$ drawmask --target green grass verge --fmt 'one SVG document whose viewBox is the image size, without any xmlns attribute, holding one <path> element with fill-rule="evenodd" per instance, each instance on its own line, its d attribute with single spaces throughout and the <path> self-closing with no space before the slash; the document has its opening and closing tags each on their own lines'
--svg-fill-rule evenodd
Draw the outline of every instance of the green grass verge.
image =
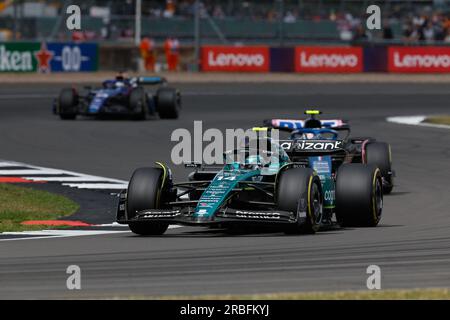
<svg viewBox="0 0 450 320">
<path fill-rule="evenodd" d="M 69 215 L 75 213 L 79 207 L 76 203 L 66 197 L 39 190 L 7 184 L 0 184 L 0 232 L 11 231 L 38 230 L 43 226 L 35 226 L 21 225 L 21 222 L 29 220 L 50 220 Z"/>
<path fill-rule="evenodd" d="M 436 116 L 428 117 L 423 121 L 427 123 L 446 125 L 450 125 L 450 115 L 444 115 L 442 116 Z"/>
<path fill-rule="evenodd" d="M 180 296 L 137 296 L 123 297 L 119 296 L 113 298 L 120 299 L 146 299 L 169 300 L 450 300 L 450 289 L 446 288 L 431 288 L 427 289 L 396 290 L 352 291 L 328 292 L 283 293 L 263 294 L 223 295 Z"/>
</svg>

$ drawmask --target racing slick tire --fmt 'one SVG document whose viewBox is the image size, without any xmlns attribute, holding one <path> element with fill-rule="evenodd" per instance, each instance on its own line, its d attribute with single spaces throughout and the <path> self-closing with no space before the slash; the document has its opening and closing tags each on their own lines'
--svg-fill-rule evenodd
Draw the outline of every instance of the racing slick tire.
<svg viewBox="0 0 450 320">
<path fill-rule="evenodd" d="M 181 96 L 178 90 L 171 88 L 160 88 L 156 94 L 156 108 L 160 118 L 165 119 L 177 119 L 181 108 Z"/>
<path fill-rule="evenodd" d="M 383 203 L 382 178 L 380 169 L 374 165 L 358 164 L 344 164 L 337 170 L 336 191 L 336 217 L 339 224 L 346 227 L 373 227 L 377 226 L 381 218 Z"/>
<path fill-rule="evenodd" d="M 79 102 L 79 98 L 77 92 L 72 88 L 65 88 L 62 89 L 58 98 L 58 112 L 62 120 L 75 120 L 77 115 L 77 107 Z"/>
<path fill-rule="evenodd" d="M 384 194 L 388 194 L 392 192 L 393 188 L 393 178 L 391 172 L 392 172 L 391 165 L 392 167 L 391 153 L 389 144 L 382 142 L 376 142 L 370 143 L 366 146 L 366 162 L 369 164 L 374 164 L 380 169 L 382 177 L 384 178 L 383 189 Z"/>
<path fill-rule="evenodd" d="M 281 172 L 280 176 L 277 181 L 276 190 L 276 197 L 279 210 L 295 212 L 297 223 L 285 229 L 285 234 L 313 234 L 319 229 L 323 215 L 323 199 L 321 185 L 319 177 L 315 174 L 313 170 L 309 168 L 289 168 Z M 306 216 L 301 216 L 306 210 Z"/>
<path fill-rule="evenodd" d="M 145 120 L 147 117 L 148 111 L 146 94 L 144 88 L 140 87 L 135 87 L 131 92 L 129 98 L 129 106 L 133 114 L 132 118 L 135 120 Z"/>
<path fill-rule="evenodd" d="M 157 168 L 138 168 L 133 174 L 129 183 L 127 194 L 127 212 L 129 220 L 134 218 L 137 212 L 147 209 L 156 209 L 160 207 L 159 200 L 163 175 L 162 169 Z M 148 221 L 135 221 L 129 223 L 129 227 L 132 232 L 139 235 L 162 235 L 168 228 L 169 224 L 160 222 Z"/>
</svg>

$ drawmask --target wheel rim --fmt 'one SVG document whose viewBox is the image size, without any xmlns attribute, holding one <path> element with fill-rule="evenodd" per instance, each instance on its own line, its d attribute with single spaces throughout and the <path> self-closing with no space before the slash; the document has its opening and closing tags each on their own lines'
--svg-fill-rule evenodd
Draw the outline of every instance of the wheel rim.
<svg viewBox="0 0 450 320">
<path fill-rule="evenodd" d="M 377 179 L 376 181 L 374 199 L 374 203 L 375 211 L 377 218 L 379 218 L 381 214 L 383 206 L 383 193 L 382 184 L 380 183 L 380 179 Z"/>
<path fill-rule="evenodd" d="M 317 184 L 313 184 L 313 192 L 311 202 L 312 208 L 311 212 L 313 213 L 314 217 L 312 217 L 314 221 L 315 224 L 319 225 L 322 221 L 323 213 L 322 206 L 323 208 L 322 199 Z"/>
</svg>

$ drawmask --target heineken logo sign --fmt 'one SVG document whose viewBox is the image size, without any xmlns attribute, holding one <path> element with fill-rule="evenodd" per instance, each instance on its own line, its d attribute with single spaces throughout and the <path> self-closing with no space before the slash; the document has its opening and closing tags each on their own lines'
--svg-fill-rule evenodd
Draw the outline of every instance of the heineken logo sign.
<svg viewBox="0 0 450 320">
<path fill-rule="evenodd" d="M 34 61 L 33 49 L 34 49 L 32 45 L 12 44 L 0 44 L 0 72 L 27 72 L 36 71 L 36 61 Z"/>
<path fill-rule="evenodd" d="M 97 44 L 89 43 L 48 43 L 26 42 L 0 43 L 0 72 L 38 72 L 42 73 L 59 72 L 97 71 L 98 66 L 98 48 Z"/>
</svg>

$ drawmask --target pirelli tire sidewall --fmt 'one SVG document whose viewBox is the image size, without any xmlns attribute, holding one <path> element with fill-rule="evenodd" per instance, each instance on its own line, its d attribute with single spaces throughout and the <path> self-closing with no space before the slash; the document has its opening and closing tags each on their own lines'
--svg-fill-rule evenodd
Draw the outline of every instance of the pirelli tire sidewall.
<svg viewBox="0 0 450 320">
<path fill-rule="evenodd" d="M 164 170 L 160 168 L 140 168 L 134 171 L 128 186 L 126 203 L 127 219 L 132 221 L 136 216 L 137 212 L 148 209 L 157 209 L 161 208 L 161 200 L 164 175 Z M 168 224 L 164 223 L 149 221 L 136 221 L 128 223 L 132 232 L 141 235 L 157 235 L 162 234 L 168 229 Z"/>
<path fill-rule="evenodd" d="M 394 182 L 391 174 L 392 170 L 391 148 L 389 144 L 384 142 L 375 142 L 367 144 L 365 152 L 366 154 L 366 164 L 372 164 L 378 167 L 385 182 L 383 188 L 384 193 L 388 194 L 392 192 Z"/>
<path fill-rule="evenodd" d="M 146 95 L 145 91 L 143 87 L 135 87 L 131 92 L 129 96 L 129 106 L 131 111 L 133 115 L 133 119 L 138 120 L 144 120 L 147 118 L 148 110 Z"/>
<path fill-rule="evenodd" d="M 78 111 L 79 98 L 78 94 L 74 88 L 63 88 L 61 91 L 57 100 L 57 112 L 60 116 L 61 119 L 66 120 L 73 120 L 76 118 Z"/>
<path fill-rule="evenodd" d="M 181 108 L 181 94 L 177 89 L 168 87 L 161 87 L 156 94 L 156 109 L 161 119 L 178 119 Z"/>
<path fill-rule="evenodd" d="M 348 227 L 373 227 L 377 226 L 381 218 L 383 206 L 382 178 L 380 169 L 374 165 L 358 164 L 344 164 L 338 169 L 336 181 L 336 217 L 341 226 Z"/>
<path fill-rule="evenodd" d="M 278 175 L 276 185 L 276 199 L 277 205 L 280 210 L 294 212 L 296 215 L 297 225 L 288 227 L 285 231 L 289 234 L 297 234 L 302 233 L 311 234 L 317 232 L 321 224 L 323 198 L 320 181 L 319 177 L 315 174 L 313 170 L 309 168 L 291 168 L 283 169 Z M 306 212 L 306 217 L 300 215 Z M 315 208 L 313 205 L 320 206 L 320 208 Z M 318 199 L 319 203 L 314 201 L 314 199 Z"/>
</svg>

